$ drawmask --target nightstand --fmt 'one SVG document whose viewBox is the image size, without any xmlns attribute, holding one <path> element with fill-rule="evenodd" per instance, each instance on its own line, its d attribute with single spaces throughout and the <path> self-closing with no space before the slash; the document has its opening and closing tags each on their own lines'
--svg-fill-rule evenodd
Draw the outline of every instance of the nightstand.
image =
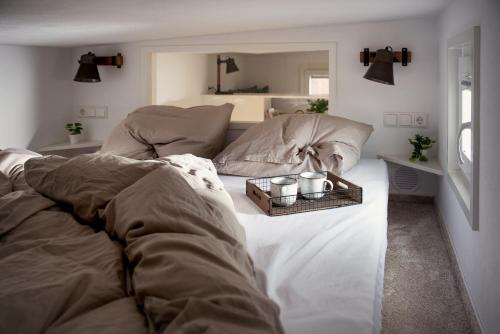
<svg viewBox="0 0 500 334">
<path fill-rule="evenodd" d="M 408 155 L 379 154 L 377 158 L 385 160 L 386 162 L 390 162 L 396 164 L 412 168 L 422 171 L 434 174 L 441 176 L 445 174 L 444 173 L 439 162 L 436 158 L 429 158 L 429 160 L 425 162 L 418 161 L 414 162 L 410 161 Z"/>
<path fill-rule="evenodd" d="M 431 158 L 426 162 L 413 162 L 409 160 L 409 155 L 405 154 L 379 154 L 377 157 L 384 160 L 389 163 L 389 178 L 390 190 L 389 201 L 405 202 L 432 203 L 437 192 L 437 182 L 436 178 L 445 175 L 441 167 L 439 161 L 435 158 Z"/>
<path fill-rule="evenodd" d="M 99 150 L 103 143 L 102 141 L 86 141 L 75 144 L 64 143 L 47 146 L 38 148 L 36 152 L 46 155 L 51 154 L 58 155 L 66 157 L 73 157 L 82 154 L 89 153 L 93 153 Z"/>
</svg>

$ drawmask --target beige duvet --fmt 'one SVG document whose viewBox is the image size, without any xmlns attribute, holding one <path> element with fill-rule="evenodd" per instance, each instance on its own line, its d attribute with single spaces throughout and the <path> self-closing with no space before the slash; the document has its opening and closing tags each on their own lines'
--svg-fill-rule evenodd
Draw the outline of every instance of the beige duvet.
<svg viewBox="0 0 500 334">
<path fill-rule="evenodd" d="M 256 287 L 251 259 L 246 252 L 243 229 L 236 220 L 230 199 L 222 188 L 209 162 L 204 165 L 191 156 L 185 164 L 180 156 L 162 161 L 139 161 L 107 155 L 83 155 L 69 160 L 58 157 L 35 158 L 26 162 L 25 179 L 32 188 L 10 192 L 0 197 L 0 333 L 282 333 L 277 306 Z"/>
</svg>

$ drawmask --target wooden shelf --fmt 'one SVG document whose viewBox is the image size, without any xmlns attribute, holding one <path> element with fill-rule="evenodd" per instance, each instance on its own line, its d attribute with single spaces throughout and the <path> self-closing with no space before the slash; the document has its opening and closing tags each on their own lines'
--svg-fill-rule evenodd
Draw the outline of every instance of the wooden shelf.
<svg viewBox="0 0 500 334">
<path fill-rule="evenodd" d="M 404 155 L 400 154 L 399 155 L 387 154 L 380 154 L 376 156 L 388 162 L 412 168 L 426 172 L 442 176 L 444 173 L 439 162 L 436 158 L 431 158 L 426 162 L 419 162 L 421 161 L 414 162 L 410 161 L 408 155 Z"/>
<path fill-rule="evenodd" d="M 101 147 L 103 143 L 102 141 L 84 141 L 86 142 L 81 142 L 76 144 L 64 143 L 47 146 L 42 147 L 37 150 L 39 152 L 59 151 L 66 150 L 80 149 L 87 148 L 97 147 Z"/>
</svg>

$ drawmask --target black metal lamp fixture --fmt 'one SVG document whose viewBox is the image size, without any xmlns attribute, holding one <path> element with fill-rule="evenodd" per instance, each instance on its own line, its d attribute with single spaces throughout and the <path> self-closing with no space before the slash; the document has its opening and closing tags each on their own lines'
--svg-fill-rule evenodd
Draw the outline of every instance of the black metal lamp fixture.
<svg viewBox="0 0 500 334">
<path fill-rule="evenodd" d="M 411 52 L 408 52 L 407 48 L 403 48 L 401 52 L 393 52 L 392 47 L 388 46 L 386 48 L 377 50 L 376 53 L 371 53 L 367 47 L 360 55 L 361 60 L 364 64 L 364 66 L 368 66 L 371 61 L 372 63 L 363 78 L 376 82 L 389 85 L 394 85 L 393 64 L 395 62 L 401 62 L 402 66 L 406 66 L 411 60 Z"/>
<path fill-rule="evenodd" d="M 366 79 L 380 83 L 390 85 L 394 85 L 393 66 L 393 55 L 392 48 L 389 46 L 384 49 L 377 50 L 374 62 L 369 68 L 364 77 Z"/>
<path fill-rule="evenodd" d="M 120 52 L 116 56 L 102 57 L 98 57 L 93 53 L 89 52 L 86 54 L 82 55 L 79 61 L 80 65 L 76 74 L 74 81 L 81 82 L 99 82 L 101 81 L 98 70 L 98 65 L 108 65 L 115 66 L 120 69 L 123 64 L 123 57 Z"/>
<path fill-rule="evenodd" d="M 227 59 L 223 60 L 222 60 L 220 55 L 218 55 L 217 58 L 217 88 L 215 94 L 232 94 L 232 92 L 227 92 L 221 91 L 221 64 L 224 63 L 226 64 L 226 74 L 227 74 L 239 71 L 239 69 L 236 64 L 233 58 L 229 57 Z"/>
</svg>

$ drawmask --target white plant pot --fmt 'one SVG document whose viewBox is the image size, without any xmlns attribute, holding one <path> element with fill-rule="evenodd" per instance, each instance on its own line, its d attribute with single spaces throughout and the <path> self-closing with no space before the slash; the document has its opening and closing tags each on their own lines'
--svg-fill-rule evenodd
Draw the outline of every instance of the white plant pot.
<svg viewBox="0 0 500 334">
<path fill-rule="evenodd" d="M 81 142 L 82 138 L 82 135 L 80 134 L 71 134 L 70 136 L 69 134 L 70 144 L 76 144 L 80 142 Z"/>
<path fill-rule="evenodd" d="M 421 158 L 420 156 L 419 161 L 423 161 L 424 162 L 428 161 L 428 149 L 422 149 L 421 152 Z"/>
</svg>

